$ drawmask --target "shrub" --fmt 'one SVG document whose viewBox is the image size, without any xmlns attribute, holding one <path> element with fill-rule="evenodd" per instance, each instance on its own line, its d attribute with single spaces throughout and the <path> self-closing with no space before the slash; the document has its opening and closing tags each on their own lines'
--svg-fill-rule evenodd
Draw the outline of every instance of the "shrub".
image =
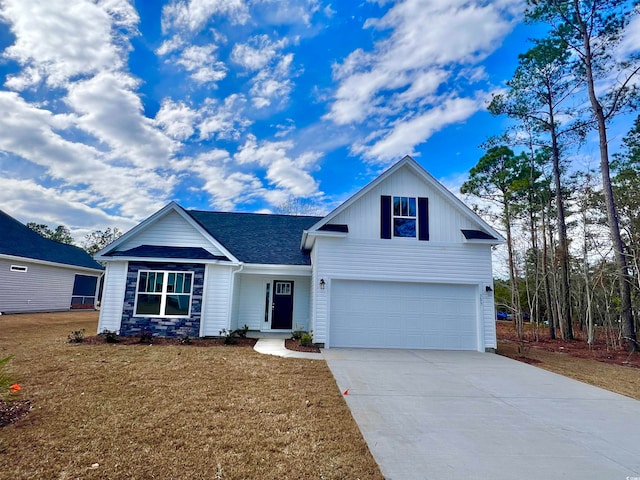
<svg viewBox="0 0 640 480">
<path fill-rule="evenodd" d="M 73 331 L 68 335 L 67 340 L 68 343 L 81 343 L 84 341 L 85 333 L 85 329 L 80 329 L 82 330 L 77 330 Z"/>
<path fill-rule="evenodd" d="M 313 340 L 311 334 L 310 334 L 306 332 L 301 335 L 300 340 L 300 345 L 305 346 L 305 347 L 310 346 L 313 344 Z"/>
<path fill-rule="evenodd" d="M 245 324 L 242 328 L 235 330 L 234 334 L 235 333 L 241 338 L 246 338 L 247 334 L 247 333 L 249 329 L 248 325 Z"/>
<path fill-rule="evenodd" d="M 119 343 L 120 339 L 120 338 L 117 332 L 106 329 L 104 329 L 101 335 L 105 342 L 108 343 Z"/>
<path fill-rule="evenodd" d="M 222 338 L 225 345 L 230 345 L 235 344 L 235 341 L 234 336 L 236 332 L 237 331 L 229 331 L 225 329 L 221 329 L 219 333 Z"/>
<path fill-rule="evenodd" d="M 298 329 L 293 331 L 292 332 L 292 339 L 295 340 L 300 340 L 303 335 L 308 332 Z"/>
<path fill-rule="evenodd" d="M 153 341 L 153 335 L 151 331 L 143 330 L 140 332 L 139 343 L 144 344 L 151 344 Z"/>
<path fill-rule="evenodd" d="M 181 336 L 179 340 L 181 344 L 186 345 L 188 345 L 192 344 L 192 340 L 190 336 L 188 334 L 184 334 L 186 335 Z"/>
</svg>

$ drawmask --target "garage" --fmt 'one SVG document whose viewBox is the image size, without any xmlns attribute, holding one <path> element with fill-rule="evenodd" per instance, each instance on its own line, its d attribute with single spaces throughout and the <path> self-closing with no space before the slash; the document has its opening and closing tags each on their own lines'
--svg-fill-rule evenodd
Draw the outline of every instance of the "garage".
<svg viewBox="0 0 640 480">
<path fill-rule="evenodd" d="M 478 312 L 477 285 L 431 284 L 396 282 L 333 280 L 331 285 L 330 310 L 330 347 L 394 348 L 466 350 L 478 349 L 477 318 Z"/>
</svg>

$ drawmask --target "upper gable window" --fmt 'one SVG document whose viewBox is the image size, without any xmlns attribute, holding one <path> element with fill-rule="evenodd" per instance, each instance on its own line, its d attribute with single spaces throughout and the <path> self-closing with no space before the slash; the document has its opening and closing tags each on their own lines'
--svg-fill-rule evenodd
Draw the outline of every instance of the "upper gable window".
<svg viewBox="0 0 640 480">
<path fill-rule="evenodd" d="M 428 198 L 424 197 L 410 197 L 382 195 L 380 198 L 380 238 L 384 239 L 401 238 L 416 238 L 421 241 L 429 241 L 429 207 Z"/>
<path fill-rule="evenodd" d="M 416 197 L 393 197 L 393 237 L 405 237 L 416 238 Z"/>
</svg>

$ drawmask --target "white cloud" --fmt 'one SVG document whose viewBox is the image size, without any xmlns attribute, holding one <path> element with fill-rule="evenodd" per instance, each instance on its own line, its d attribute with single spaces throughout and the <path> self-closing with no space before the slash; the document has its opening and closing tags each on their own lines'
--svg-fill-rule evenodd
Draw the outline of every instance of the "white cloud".
<svg viewBox="0 0 640 480">
<path fill-rule="evenodd" d="M 247 4 L 242 0 L 174 0 L 163 7 L 162 14 L 162 28 L 165 33 L 171 30 L 184 30 L 195 32 L 201 30 L 211 17 L 218 15 L 226 17 L 231 23 L 240 24 L 244 23 L 249 19 L 248 8 Z"/>
<path fill-rule="evenodd" d="M 76 199 L 73 191 L 42 187 L 32 180 L 3 178 L 0 177 L 0 208 L 24 223 L 33 222 L 46 224 L 51 226 L 64 225 L 69 227 L 76 241 L 81 240 L 84 235 L 98 229 L 103 230 L 108 227 L 117 227 L 122 231 L 126 231 L 137 224 L 132 219 L 106 213 L 103 209 L 89 206 L 85 203 Z M 74 219 L 70 224 L 69 219 Z"/>
<path fill-rule="evenodd" d="M 256 108 L 262 108 L 270 106 L 274 101 L 278 105 L 282 105 L 286 102 L 293 87 L 293 83 L 290 77 L 291 66 L 293 59 L 293 54 L 287 54 L 281 58 L 277 65 L 272 70 L 266 69 L 261 71 L 253 78 L 253 85 L 250 91 L 253 103 Z"/>
<path fill-rule="evenodd" d="M 200 114 L 191 108 L 183 102 L 175 102 L 170 99 L 164 99 L 159 110 L 156 115 L 155 120 L 155 124 L 161 127 L 168 136 L 177 140 L 186 140 L 194 134 L 194 125 Z"/>
<path fill-rule="evenodd" d="M 199 112 L 200 121 L 197 127 L 200 133 L 200 139 L 208 139 L 214 137 L 218 139 L 236 140 L 239 139 L 240 135 L 251 123 L 245 116 L 245 108 L 246 100 L 243 95 L 233 94 L 227 97 L 221 105 L 214 99 L 207 99 Z"/>
<path fill-rule="evenodd" d="M 393 4 L 382 18 L 366 20 L 365 27 L 386 35 L 375 43 L 371 51 L 356 49 L 339 64 L 334 65 L 333 76 L 338 83 L 330 109 L 325 117 L 338 125 L 360 124 L 367 121 L 381 129 L 375 134 L 383 139 L 368 147 L 363 141 L 353 150 L 373 160 L 383 162 L 412 151 L 417 144 L 425 141 L 431 134 L 449 123 L 468 118 L 473 112 L 469 108 L 482 109 L 482 104 L 473 99 L 449 100 L 456 95 L 462 97 L 464 88 L 485 78 L 477 65 L 498 47 L 505 36 L 513 27 L 521 6 L 518 2 L 493 3 L 469 2 L 465 0 L 408 0 Z M 445 107 L 455 108 L 453 112 L 446 112 Z M 445 98 L 441 92 L 447 90 Z"/>
<path fill-rule="evenodd" d="M 217 46 L 212 44 L 201 46 L 192 46 L 188 47 L 182 51 L 176 62 L 185 68 L 196 82 L 200 84 L 217 82 L 225 78 L 227 70 L 223 62 L 218 61 L 214 52 L 217 50 Z"/>
<path fill-rule="evenodd" d="M 77 126 L 92 135 L 112 149 L 112 155 L 144 167 L 162 166 L 172 154 L 175 147 L 171 140 L 153 126 L 153 121 L 145 116 L 140 98 L 134 91 L 138 83 L 130 75 L 122 73 L 102 72 L 88 80 L 76 82 L 69 86 L 69 92 L 64 101 L 81 115 L 77 118 Z"/>
<path fill-rule="evenodd" d="M 460 122 L 467 119 L 481 108 L 485 102 L 467 98 L 453 98 L 410 119 L 404 119 L 396 123 L 383 137 L 371 146 L 363 147 L 357 147 L 356 151 L 360 150 L 367 158 L 379 161 L 386 161 L 400 157 L 406 154 L 413 154 L 414 146 L 423 142 L 435 132 L 447 125 Z"/>
<path fill-rule="evenodd" d="M 123 65 L 122 52 L 130 48 L 127 38 L 123 34 L 118 34 L 114 27 L 133 33 L 139 20 L 137 14 L 131 5 L 117 0 L 96 3 L 84 0 L 70 2 L 63 0 L 49 0 L 45 2 L 34 0 L 6 0 L 0 4 L 0 17 L 9 24 L 12 31 L 16 37 L 16 42 L 5 50 L 4 56 L 27 68 L 24 73 L 10 77 L 7 85 L 12 88 L 26 88 L 43 79 L 51 86 L 60 87 L 75 76 L 91 74 L 107 69 L 111 70 L 118 69 Z"/>
<path fill-rule="evenodd" d="M 266 168 L 266 177 L 272 185 L 276 186 L 280 193 L 274 196 L 264 196 L 271 203 L 281 203 L 286 196 L 309 197 L 321 195 L 317 181 L 308 173 L 317 168 L 317 163 L 322 155 L 316 152 L 306 152 L 294 158 L 287 153 L 293 148 L 293 142 L 289 141 L 272 142 L 268 141 L 258 142 L 255 136 L 249 135 L 247 140 L 234 156 L 235 160 L 242 164 L 256 164 Z"/>
<path fill-rule="evenodd" d="M 250 38 L 248 42 L 236 44 L 233 49 L 231 55 L 231 60 L 246 69 L 251 71 L 260 70 L 269 64 L 287 44 L 286 38 L 277 42 L 272 42 L 267 35 L 260 35 Z"/>
</svg>

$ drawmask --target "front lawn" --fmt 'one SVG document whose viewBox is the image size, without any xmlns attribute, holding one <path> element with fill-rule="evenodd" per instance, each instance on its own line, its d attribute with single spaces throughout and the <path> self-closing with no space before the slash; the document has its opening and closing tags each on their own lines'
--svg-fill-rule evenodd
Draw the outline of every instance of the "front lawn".
<svg viewBox="0 0 640 480">
<path fill-rule="evenodd" d="M 0 356 L 15 355 L 9 366 L 23 388 L 14 398 L 30 400 L 34 409 L 23 419 L 0 429 L 0 470 L 2 478 L 71 478 L 274 479 L 378 479 L 382 477 L 346 405 L 325 362 L 264 356 L 242 346 L 221 347 L 69 344 L 66 339 L 70 332 L 84 328 L 89 335 L 95 332 L 98 318 L 96 312 L 72 312 L 53 314 L 0 316 Z"/>
</svg>

